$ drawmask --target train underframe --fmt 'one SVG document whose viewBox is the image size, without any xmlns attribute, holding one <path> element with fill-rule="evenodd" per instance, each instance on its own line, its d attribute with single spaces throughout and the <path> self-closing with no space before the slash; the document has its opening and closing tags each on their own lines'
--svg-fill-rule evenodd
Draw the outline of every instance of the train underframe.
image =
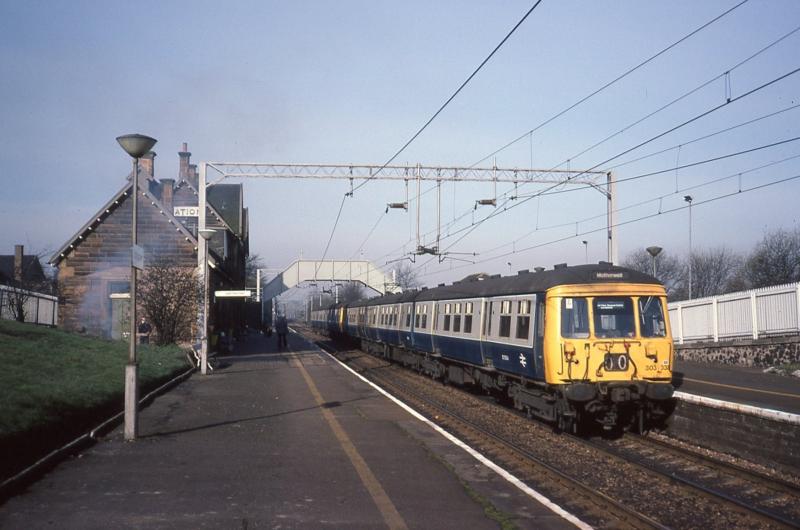
<svg viewBox="0 0 800 530">
<path fill-rule="evenodd" d="M 605 431 L 628 430 L 643 432 L 653 428 L 663 428 L 665 421 L 674 409 L 673 388 L 668 382 L 654 383 L 643 381 L 599 382 L 574 382 L 562 385 L 553 385 L 498 371 L 491 368 L 476 366 L 444 358 L 440 355 L 411 350 L 361 338 L 360 347 L 369 353 L 392 361 L 446 383 L 476 387 L 532 417 L 536 417 L 551 423 L 559 430 L 575 434 L 582 434 L 599 427 Z"/>
</svg>

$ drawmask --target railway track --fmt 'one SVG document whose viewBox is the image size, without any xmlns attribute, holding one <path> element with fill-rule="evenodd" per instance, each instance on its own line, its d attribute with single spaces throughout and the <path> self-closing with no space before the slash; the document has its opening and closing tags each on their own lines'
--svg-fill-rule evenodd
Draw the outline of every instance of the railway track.
<svg viewBox="0 0 800 530">
<path fill-rule="evenodd" d="M 795 485 L 758 474 L 740 467 L 704 457 L 677 447 L 645 437 L 627 436 L 617 440 L 586 439 L 553 433 L 550 427 L 537 422 L 521 421 L 517 413 L 462 390 L 445 386 L 360 351 L 334 350 L 338 357 L 357 366 L 377 383 L 410 402 L 436 422 L 457 435 L 515 473 L 518 477 L 569 509 L 594 526 L 600 528 L 800 528 L 800 493 Z"/>
<path fill-rule="evenodd" d="M 723 499 L 740 509 L 758 514 L 767 523 L 775 523 L 790 528 L 800 527 L 800 488 L 795 484 L 773 477 L 769 477 L 737 465 L 708 457 L 650 437 L 629 434 L 617 441 L 601 440 L 581 440 L 596 448 L 644 468 L 671 478 L 675 482 L 696 489 L 700 494 Z"/>
</svg>

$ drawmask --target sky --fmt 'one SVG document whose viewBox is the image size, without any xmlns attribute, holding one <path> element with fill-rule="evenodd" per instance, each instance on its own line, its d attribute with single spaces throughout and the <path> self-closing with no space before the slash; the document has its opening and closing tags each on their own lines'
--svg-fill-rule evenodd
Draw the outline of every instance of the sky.
<svg viewBox="0 0 800 530">
<path fill-rule="evenodd" d="M 131 163 L 114 138 L 133 131 L 157 138 L 156 177 L 175 178 L 181 142 L 187 142 L 194 161 L 383 165 L 407 142 L 487 56 L 535 2 L 531 1 L 283 2 L 53 2 L 0 0 L 0 254 L 10 254 L 19 242 L 30 252 L 51 253 L 69 239 L 123 184 Z M 564 110 L 738 4 L 740 0 L 636 1 L 543 0 L 491 59 L 394 163 L 438 166 L 611 170 L 615 175 L 619 256 L 654 244 L 677 256 L 689 251 L 689 212 L 682 197 L 692 195 L 692 243 L 694 251 L 722 246 L 738 252 L 748 252 L 768 231 L 798 228 L 800 156 L 800 73 L 778 79 L 800 67 L 800 31 L 756 54 L 800 26 L 800 2 L 793 0 L 751 0 L 563 114 Z M 243 183 L 250 214 L 251 247 L 271 270 L 284 268 L 299 257 L 319 259 L 333 233 L 326 259 L 366 258 L 388 271 L 408 262 L 427 285 L 454 281 L 474 272 L 503 273 L 566 262 L 572 264 L 606 259 L 606 197 L 595 189 L 566 184 L 538 198 L 542 185 L 443 184 L 441 194 L 426 192 L 420 200 L 421 244 L 435 244 L 437 202 L 441 201 L 440 247 L 449 253 L 443 261 L 408 254 L 416 245 L 416 186 L 410 186 L 411 209 L 386 211 L 386 203 L 405 201 L 407 191 L 401 182 L 370 181 L 345 200 L 336 229 L 332 231 L 348 181 L 228 179 Z M 501 208 L 475 207 L 475 200 L 497 198 Z M 750 152 L 684 168 L 675 168 L 742 151 Z M 532 129 L 537 129 L 507 149 L 493 152 Z"/>
</svg>

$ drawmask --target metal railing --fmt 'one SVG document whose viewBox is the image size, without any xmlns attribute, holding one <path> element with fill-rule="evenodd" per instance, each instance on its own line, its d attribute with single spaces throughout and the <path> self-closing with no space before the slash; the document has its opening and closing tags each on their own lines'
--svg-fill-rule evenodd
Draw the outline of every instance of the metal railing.
<svg viewBox="0 0 800 530">
<path fill-rule="evenodd" d="M 787 335 L 800 333 L 800 282 L 703 298 L 668 303 L 669 313 L 673 338 L 680 344 L 697 341 L 712 341 L 716 342 L 734 339 L 756 339 L 774 335 Z"/>
<path fill-rule="evenodd" d="M 52 326 L 56 326 L 58 322 L 58 297 L 36 292 L 18 289 L 4 285 L 0 285 L 0 319 L 7 320 L 16 320 L 17 313 L 11 305 L 21 301 L 25 318 L 25 322 Z"/>
</svg>

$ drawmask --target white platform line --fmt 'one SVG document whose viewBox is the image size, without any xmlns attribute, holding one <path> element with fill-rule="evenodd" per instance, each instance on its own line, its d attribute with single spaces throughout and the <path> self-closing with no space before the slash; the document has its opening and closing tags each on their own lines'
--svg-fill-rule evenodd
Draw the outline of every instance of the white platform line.
<svg viewBox="0 0 800 530">
<path fill-rule="evenodd" d="M 593 528 L 546 497 L 542 494 L 528 486 L 522 481 L 461 440 L 439 426 L 376 384 L 361 375 L 332 355 L 324 350 L 320 349 L 340 365 L 405 410 L 417 419 L 428 425 L 454 444 L 460 447 L 477 460 L 525 493 L 580 529 L 587 530 Z"/>
<path fill-rule="evenodd" d="M 677 399 L 714 408 L 747 414 L 771 420 L 800 425 L 800 415 L 771 409 L 767 409 L 749 405 L 721 400 L 683 392 L 677 391 L 673 394 Z"/>
</svg>

